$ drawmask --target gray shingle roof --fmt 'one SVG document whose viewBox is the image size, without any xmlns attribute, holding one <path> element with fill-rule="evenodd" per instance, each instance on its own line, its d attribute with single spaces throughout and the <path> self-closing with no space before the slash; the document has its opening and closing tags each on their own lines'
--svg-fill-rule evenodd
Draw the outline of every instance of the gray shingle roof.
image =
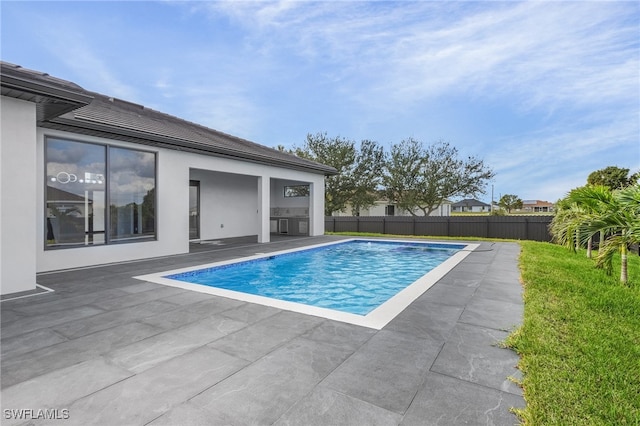
<svg viewBox="0 0 640 426">
<path fill-rule="evenodd" d="M 473 199 L 465 199 L 463 200 L 462 200 L 452 204 L 452 207 L 465 207 L 476 206 L 489 207 L 490 205 L 481 201 L 480 201 Z"/>
<path fill-rule="evenodd" d="M 70 99 L 54 111 L 38 117 L 40 126 L 85 134 L 100 136 L 142 144 L 243 160 L 324 174 L 336 174 L 334 168 L 280 151 L 139 105 L 85 90 L 76 84 L 35 71 L 25 69 L 15 65 L 1 62 L 2 94 L 39 103 L 49 102 L 44 92 L 38 99 L 37 90 L 47 86 L 50 92 L 57 90 L 69 94 Z M 29 84 L 35 87 L 32 91 Z"/>
</svg>

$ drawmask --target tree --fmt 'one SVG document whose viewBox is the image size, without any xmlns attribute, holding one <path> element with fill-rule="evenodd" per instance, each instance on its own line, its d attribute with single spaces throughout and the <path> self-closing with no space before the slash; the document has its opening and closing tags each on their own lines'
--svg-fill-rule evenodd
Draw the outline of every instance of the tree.
<svg viewBox="0 0 640 426">
<path fill-rule="evenodd" d="M 605 186 L 613 190 L 617 189 L 621 189 L 632 185 L 639 182 L 637 181 L 640 177 L 640 173 L 633 174 L 629 176 L 630 169 L 624 168 L 619 168 L 615 166 L 610 166 L 603 169 L 594 171 L 588 175 L 587 182 L 590 185 L 600 185 Z"/>
<path fill-rule="evenodd" d="M 360 211 L 374 205 L 375 201 L 379 198 L 377 190 L 382 181 L 381 171 L 384 155 L 382 147 L 373 141 L 367 140 L 362 140 L 360 144 L 360 148 L 357 153 L 355 163 L 353 169 L 353 176 L 354 186 L 350 201 L 353 215 L 359 215 Z"/>
<path fill-rule="evenodd" d="M 493 170 L 484 165 L 483 161 L 473 157 L 468 157 L 463 160 L 459 158 L 458 150 L 447 142 L 439 141 L 425 148 L 422 143 L 412 138 L 410 138 L 393 145 L 389 153 L 385 157 L 385 173 L 383 177 L 384 191 L 389 200 L 396 203 L 398 207 L 416 216 L 415 210 L 421 211 L 426 217 L 447 199 L 456 196 L 471 196 L 475 198 L 477 194 L 484 193 L 485 183 L 494 176 Z"/>
<path fill-rule="evenodd" d="M 603 186 L 588 186 L 582 194 L 582 202 L 596 206 L 585 216 L 583 228 L 586 232 L 585 239 L 590 238 L 598 232 L 603 233 L 607 236 L 603 245 L 599 249 L 597 260 L 597 265 L 605 269 L 610 274 L 612 270 L 613 257 L 616 252 L 620 252 L 621 262 L 620 282 L 627 284 L 628 280 L 628 249 L 631 245 L 640 243 L 640 183 L 621 189 L 607 192 L 607 188 Z"/>
<path fill-rule="evenodd" d="M 610 189 L 619 189 L 627 187 L 640 182 L 640 172 L 638 172 L 629 176 L 629 169 L 623 168 L 619 168 L 615 166 L 610 166 L 603 169 L 594 171 L 588 175 L 587 182 L 588 185 L 597 186 L 599 185 L 604 186 Z M 606 237 L 605 233 L 600 233 L 600 245 L 603 245 Z"/>
<path fill-rule="evenodd" d="M 521 209 L 523 205 L 523 201 L 516 195 L 510 194 L 504 194 L 500 199 L 498 205 L 503 209 L 507 210 L 510 214 L 512 209 Z"/>
<path fill-rule="evenodd" d="M 360 210 L 373 205 L 377 198 L 376 191 L 381 181 L 380 171 L 383 158 L 383 150 L 376 142 L 365 140 L 361 141 L 359 150 L 354 141 L 339 137 L 329 138 L 326 133 L 308 134 L 304 147 L 293 150 L 296 155 L 333 167 L 338 171 L 338 175 L 328 176 L 325 181 L 325 215 L 329 216 L 335 211 L 344 211 L 350 204 L 354 214 L 359 214 Z"/>
<path fill-rule="evenodd" d="M 576 251 L 581 244 L 580 237 L 580 226 L 584 220 L 585 215 L 598 212 L 601 207 L 600 203 L 594 202 L 590 195 L 598 191 L 601 192 L 600 198 L 608 197 L 612 194 L 608 187 L 600 185 L 587 185 L 587 186 L 576 188 L 569 193 L 566 199 L 568 203 L 572 206 L 575 212 L 579 213 L 577 218 L 576 239 Z M 593 236 L 590 236 L 586 244 L 588 258 L 592 257 Z M 600 242 L 599 247 L 603 246 L 605 239 L 605 233 L 600 231 Z"/>
<path fill-rule="evenodd" d="M 605 269 L 608 274 L 612 273 L 614 253 L 620 252 L 621 264 L 620 281 L 624 283 L 628 281 L 627 261 L 628 257 L 628 249 L 631 245 L 640 243 L 640 183 L 621 189 L 612 191 L 609 187 L 601 185 L 588 185 L 574 190 L 564 199 L 560 201 L 550 228 L 555 240 L 566 245 L 573 246 L 572 242 L 576 240 L 576 245 L 590 241 L 597 232 L 606 236 L 604 243 L 600 245 L 596 261 L 596 266 Z"/>
<path fill-rule="evenodd" d="M 563 199 L 559 200 L 556 204 L 555 214 L 549 226 L 549 230 L 555 243 L 562 245 L 575 252 L 580 247 L 579 228 L 583 223 L 585 212 L 583 208 L 574 200 L 568 196 Z"/>
</svg>

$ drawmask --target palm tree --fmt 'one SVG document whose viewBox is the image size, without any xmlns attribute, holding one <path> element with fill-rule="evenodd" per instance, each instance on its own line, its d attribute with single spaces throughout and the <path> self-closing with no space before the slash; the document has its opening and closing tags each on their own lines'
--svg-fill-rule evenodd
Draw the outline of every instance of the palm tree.
<svg viewBox="0 0 640 426">
<path fill-rule="evenodd" d="M 607 186 L 599 185 L 589 185 L 572 190 L 566 199 L 571 203 L 579 205 L 583 214 L 587 215 L 597 213 L 605 206 L 611 204 L 613 195 L 611 191 Z M 587 257 L 592 258 L 592 249 L 593 235 L 590 235 L 587 240 Z M 605 239 L 605 232 L 600 232 L 600 242 L 599 247 L 603 246 Z M 584 216 L 577 221 L 583 222 Z M 577 239 L 581 240 L 578 234 Z"/>
<path fill-rule="evenodd" d="M 584 234 L 583 241 L 593 237 L 597 232 L 606 236 L 604 243 L 599 249 L 596 266 L 604 268 L 610 274 L 612 270 L 612 262 L 614 254 L 619 251 L 621 256 L 621 267 L 620 280 L 623 284 L 628 282 L 628 249 L 631 245 L 640 243 L 640 185 L 636 184 L 623 189 L 611 191 L 607 187 L 599 186 L 586 186 L 576 196 L 574 200 L 588 207 L 589 211 L 584 215 L 582 224 L 579 228 Z"/>
<path fill-rule="evenodd" d="M 556 204 L 556 212 L 549 226 L 550 233 L 553 237 L 554 242 L 562 245 L 575 252 L 580 248 L 580 229 L 584 222 L 584 217 L 587 212 L 576 197 L 570 197 L 578 190 L 573 190 L 566 198 L 559 200 Z"/>
</svg>

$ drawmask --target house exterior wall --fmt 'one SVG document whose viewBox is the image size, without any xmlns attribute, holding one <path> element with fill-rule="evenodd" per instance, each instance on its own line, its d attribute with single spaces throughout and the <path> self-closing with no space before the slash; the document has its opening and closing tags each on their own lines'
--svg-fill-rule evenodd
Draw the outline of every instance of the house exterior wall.
<svg viewBox="0 0 640 426">
<path fill-rule="evenodd" d="M 525 200 L 522 207 L 521 211 L 530 212 L 553 212 L 554 207 L 553 203 L 545 201 L 537 200 Z"/>
<path fill-rule="evenodd" d="M 473 212 L 475 213 L 486 212 L 490 211 L 490 206 L 489 206 L 470 205 L 472 206 L 457 206 L 453 207 L 453 211 L 456 212 Z"/>
<path fill-rule="evenodd" d="M 36 230 L 35 226 L 37 205 L 36 191 L 38 182 L 35 171 L 36 167 L 36 104 L 6 97 L 0 97 L 1 124 L 0 133 L 0 263 L 0 295 L 36 289 Z"/>
<path fill-rule="evenodd" d="M 297 209 L 309 207 L 309 196 L 293 197 L 284 197 L 284 187 L 294 185 L 303 185 L 307 182 L 294 181 L 290 180 L 275 179 L 271 181 L 271 208 L 292 208 Z"/>
<path fill-rule="evenodd" d="M 242 236 L 255 235 L 259 234 L 258 207 L 258 190 L 257 177 L 201 170 L 191 170 L 190 179 L 200 181 L 200 238 L 206 240 Z"/>
<path fill-rule="evenodd" d="M 258 242 L 269 242 L 269 206 L 271 202 L 271 178 L 310 183 L 312 190 L 310 203 L 310 220 L 309 235 L 322 235 L 324 231 L 324 175 L 287 169 L 256 163 L 145 146 L 113 140 L 40 128 L 37 132 L 37 143 L 32 144 L 37 148 L 37 161 L 28 168 L 34 170 L 36 199 L 33 203 L 34 216 L 29 222 L 32 230 L 35 221 L 35 244 L 30 244 L 30 250 L 36 253 L 36 270 L 40 272 L 185 253 L 189 252 L 189 179 L 201 180 L 201 239 L 211 239 L 258 234 Z M 50 250 L 45 250 L 44 234 L 44 136 L 54 136 L 75 140 L 147 150 L 157 152 L 156 187 L 156 240 L 152 241 Z"/>
<path fill-rule="evenodd" d="M 309 219 L 308 234 L 311 236 L 324 234 L 324 177 L 312 179 L 304 179 L 304 177 L 283 169 L 287 173 L 274 176 L 271 182 L 271 207 L 280 209 L 278 217 L 287 216 L 286 209 L 290 209 L 290 215 L 295 216 L 308 214 Z M 300 184 L 309 184 L 309 196 L 305 197 L 284 197 L 284 186 L 289 185 L 298 185 Z M 308 175 L 309 178 L 314 175 Z M 281 211 L 284 207 L 285 211 Z"/>
<path fill-rule="evenodd" d="M 271 186 L 270 225 L 270 233 L 285 233 L 289 235 L 309 235 L 309 224 L 313 195 L 312 197 L 313 185 L 305 182 L 277 179 L 271 179 Z M 309 195 L 285 196 L 285 188 L 289 186 L 308 186 L 309 188 Z"/>
<path fill-rule="evenodd" d="M 37 142 L 38 159 L 36 169 L 38 185 L 36 185 L 38 205 L 36 212 L 37 216 L 35 221 L 37 240 L 36 248 L 37 258 L 37 271 L 41 272 L 163 256 L 189 252 L 188 240 L 189 170 L 185 157 L 189 155 L 178 151 L 154 149 L 149 147 L 107 139 L 39 128 Z M 45 136 L 54 136 L 67 139 L 140 149 L 145 149 L 157 153 L 156 185 L 156 241 L 150 241 L 121 244 L 101 245 L 53 250 L 45 250 L 44 231 L 44 198 L 45 163 L 44 154 Z"/>
</svg>

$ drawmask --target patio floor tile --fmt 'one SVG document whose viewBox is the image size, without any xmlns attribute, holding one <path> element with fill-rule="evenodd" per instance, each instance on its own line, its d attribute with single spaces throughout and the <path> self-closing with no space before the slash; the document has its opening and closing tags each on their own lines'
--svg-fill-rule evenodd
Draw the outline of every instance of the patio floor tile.
<svg viewBox="0 0 640 426">
<path fill-rule="evenodd" d="M 161 312 L 157 314 L 140 319 L 141 322 L 155 326 L 164 330 L 171 330 L 214 315 L 219 315 L 228 310 L 233 309 L 243 303 L 235 300 L 222 298 L 212 298 L 210 295 L 209 298 L 192 304 L 180 306 L 179 308 Z M 183 301 L 183 295 L 180 294 L 169 299 L 172 303 L 175 297 Z M 164 302 L 163 298 L 160 302 Z"/>
<path fill-rule="evenodd" d="M 134 372 L 138 373 L 174 357 L 181 355 L 246 326 L 245 323 L 218 316 L 212 316 L 177 329 L 161 333 L 110 352 L 104 355 L 115 364 Z"/>
<path fill-rule="evenodd" d="M 245 361 L 209 348 L 203 347 L 184 355 L 177 357 L 78 400 L 69 406 L 70 417 L 64 424 L 77 425 L 142 425 L 155 419 L 175 406 L 207 389 L 245 366 Z"/>
<path fill-rule="evenodd" d="M 52 371 L 82 362 L 112 350 L 146 338 L 162 331 L 149 325 L 133 322 L 89 335 L 78 339 L 71 340 L 30 352 L 22 356 L 2 360 L 2 388 L 7 387 Z"/>
<path fill-rule="evenodd" d="M 523 313 L 523 307 L 522 303 L 514 303 L 483 298 L 473 298 L 466 307 L 460 318 L 460 322 L 502 330 L 513 330 L 521 321 Z"/>
<path fill-rule="evenodd" d="M 416 393 L 422 382 L 424 376 L 434 361 L 444 342 L 428 338 L 421 338 L 403 333 L 381 330 L 325 379 L 322 384 L 327 387 L 393 412 L 403 414 Z"/>
<path fill-rule="evenodd" d="M 229 421 L 220 417 L 216 417 L 210 412 L 204 410 L 189 402 L 187 402 L 177 406 L 146 425 L 147 426 L 174 426 L 178 425 L 199 426 L 235 426 Z"/>
<path fill-rule="evenodd" d="M 423 299 L 415 302 L 403 311 L 386 326 L 386 330 L 408 333 L 414 336 L 422 338 L 428 338 L 444 342 L 463 311 L 463 307 L 443 304 Z"/>
<path fill-rule="evenodd" d="M 2 327 L 2 338 L 6 338 L 53 326 L 58 325 L 104 313 L 104 310 L 91 306 L 80 306 L 61 311 L 23 318 L 19 320 Z"/>
<path fill-rule="evenodd" d="M 311 426 L 344 425 L 394 426 L 399 424 L 402 416 L 365 402 L 323 387 L 319 385 L 312 393 L 300 401 L 277 421 L 273 426 L 291 426 L 302 425 Z"/>
<path fill-rule="evenodd" d="M 111 310 L 106 312 L 102 311 L 98 314 L 51 327 L 55 331 L 68 338 L 73 339 L 104 330 L 132 321 L 177 308 L 177 306 L 163 301 L 153 300 L 137 306 L 128 307 L 123 309 Z"/>
<path fill-rule="evenodd" d="M 68 340 L 63 336 L 50 329 L 41 329 L 32 332 L 11 337 L 1 340 L 0 346 L 2 358 L 6 359 L 60 343 Z"/>
<path fill-rule="evenodd" d="M 230 419 L 235 424 L 243 425 L 250 424 L 271 424 L 289 409 L 301 398 L 313 389 L 317 384 L 350 355 L 352 351 L 344 347 L 317 342 L 302 338 L 298 338 L 262 358 L 236 374 L 204 392 L 190 401 L 196 405 L 219 416 Z"/>
<path fill-rule="evenodd" d="M 465 328 L 459 327 L 456 339 L 446 342 L 430 370 L 466 381 L 483 385 L 491 388 L 518 395 L 522 395 L 522 389 L 510 380 L 509 376 L 515 375 L 518 371 L 515 367 L 519 359 L 518 355 L 514 352 L 498 347 L 493 340 L 493 336 L 480 327 L 465 326 Z M 505 332 L 503 338 L 508 337 Z"/>
<path fill-rule="evenodd" d="M 208 346 L 249 361 L 255 361 L 291 339 L 296 337 L 319 325 L 325 319 L 286 311 L 282 311 L 259 322 L 215 341 Z"/>
<path fill-rule="evenodd" d="M 510 407 L 524 407 L 523 397 L 503 392 L 472 383 L 462 382 L 456 379 L 435 373 L 429 373 L 419 392 L 409 408 L 401 423 L 404 426 L 457 425 L 479 425 L 512 426 L 517 423 L 517 419 L 510 411 Z"/>
<path fill-rule="evenodd" d="M 66 409 L 74 401 L 111 385 L 132 376 L 133 373 L 109 364 L 102 358 L 96 358 L 85 362 L 51 372 L 23 382 L 8 388 L 3 391 L 2 405 L 3 409 L 21 409 L 37 407 L 39 409 Z M 14 419 L 3 419 L 3 425 L 18 424 L 22 422 Z M 57 392 L 51 391 L 58 388 Z"/>
</svg>

